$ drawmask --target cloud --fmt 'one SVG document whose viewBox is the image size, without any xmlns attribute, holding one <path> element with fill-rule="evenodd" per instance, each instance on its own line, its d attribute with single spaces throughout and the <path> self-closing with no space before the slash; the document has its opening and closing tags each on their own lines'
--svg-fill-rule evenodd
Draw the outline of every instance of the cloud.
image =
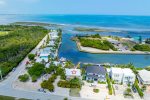
<svg viewBox="0 0 150 100">
<path fill-rule="evenodd" d="M 5 1 L 4 0 L 0 0 L 0 5 L 5 5 Z"/>
</svg>

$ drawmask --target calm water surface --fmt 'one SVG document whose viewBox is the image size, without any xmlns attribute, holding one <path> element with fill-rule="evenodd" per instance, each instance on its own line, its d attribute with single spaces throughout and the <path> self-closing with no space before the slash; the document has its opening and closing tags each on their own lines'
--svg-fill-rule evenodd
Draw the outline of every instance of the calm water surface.
<svg viewBox="0 0 150 100">
<path fill-rule="evenodd" d="M 0 24 L 6 24 L 18 21 L 34 21 L 38 22 L 57 23 L 66 25 L 63 28 L 64 31 L 63 36 L 62 45 L 59 52 L 59 56 L 61 57 L 65 57 L 75 63 L 79 62 L 101 63 L 106 63 L 123 64 L 132 63 L 138 67 L 144 67 L 150 65 L 150 55 L 132 55 L 112 54 L 92 54 L 80 52 L 77 49 L 75 42 L 71 41 L 70 38 L 76 34 L 87 34 L 87 32 L 85 33 L 81 33 L 71 30 L 74 28 L 72 27 L 83 26 L 98 27 L 116 29 L 118 29 L 129 30 L 125 32 L 116 33 L 118 32 L 103 32 L 98 34 L 105 35 L 110 35 L 126 37 L 128 35 L 135 37 L 142 36 L 143 39 L 150 37 L 150 16 L 122 16 L 102 15 L 0 15 Z"/>
</svg>

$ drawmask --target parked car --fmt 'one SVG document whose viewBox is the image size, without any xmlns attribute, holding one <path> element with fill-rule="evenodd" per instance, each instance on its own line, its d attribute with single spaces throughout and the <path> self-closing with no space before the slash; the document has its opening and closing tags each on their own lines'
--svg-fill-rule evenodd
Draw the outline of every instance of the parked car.
<svg viewBox="0 0 150 100">
<path fill-rule="evenodd" d="M 46 93 L 46 91 L 42 88 L 38 89 L 39 92 L 43 92 Z"/>
</svg>

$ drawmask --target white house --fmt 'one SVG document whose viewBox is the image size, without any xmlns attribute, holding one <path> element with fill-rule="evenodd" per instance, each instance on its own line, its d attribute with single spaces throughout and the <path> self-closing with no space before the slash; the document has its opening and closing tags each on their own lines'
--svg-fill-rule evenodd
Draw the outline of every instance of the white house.
<svg viewBox="0 0 150 100">
<path fill-rule="evenodd" d="M 135 80 L 135 75 L 131 69 L 129 68 L 111 68 L 110 75 L 112 79 L 113 79 L 115 83 L 119 84 L 123 83 L 124 84 L 134 84 Z"/>
<path fill-rule="evenodd" d="M 55 42 L 53 41 L 48 41 L 50 42 L 46 45 L 49 46 L 55 46 Z"/>
<path fill-rule="evenodd" d="M 54 40 L 58 38 L 59 36 L 58 37 L 58 32 L 57 32 L 53 31 L 55 32 L 50 32 L 49 35 L 51 40 Z"/>
<path fill-rule="evenodd" d="M 129 68 L 124 68 L 123 70 L 122 68 L 123 74 L 123 84 L 134 84 L 136 76 L 135 75 L 131 69 Z"/>
<path fill-rule="evenodd" d="M 112 79 L 113 79 L 115 83 L 120 84 L 122 83 L 123 73 L 122 69 L 120 68 L 111 68 L 110 71 L 110 75 Z"/>
<path fill-rule="evenodd" d="M 50 55 L 51 51 L 49 47 L 45 47 L 47 48 L 42 49 L 40 53 L 40 57 L 44 57 L 42 56 L 47 57 Z"/>
<path fill-rule="evenodd" d="M 38 62 L 41 62 L 43 60 L 46 62 L 48 62 L 48 58 L 50 57 L 47 57 L 51 55 L 51 51 L 49 47 L 45 47 L 47 48 L 42 49 L 40 53 L 40 59 L 38 59 Z"/>
<path fill-rule="evenodd" d="M 74 69 L 65 68 L 65 71 L 66 77 L 68 80 L 74 78 L 74 77 L 81 78 L 81 73 L 80 69 L 78 69 L 72 68 Z"/>
<path fill-rule="evenodd" d="M 140 83 L 146 85 L 150 85 L 150 71 L 144 70 L 140 70 L 138 74 L 138 79 Z"/>
</svg>

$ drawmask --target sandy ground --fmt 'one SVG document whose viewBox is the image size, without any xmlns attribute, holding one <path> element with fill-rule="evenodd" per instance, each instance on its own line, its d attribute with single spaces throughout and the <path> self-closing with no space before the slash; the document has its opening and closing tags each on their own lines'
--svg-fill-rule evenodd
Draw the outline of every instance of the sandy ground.
<svg viewBox="0 0 150 100">
<path fill-rule="evenodd" d="M 106 84 L 99 84 L 96 86 L 97 90 L 98 88 L 100 92 L 98 93 L 94 93 L 93 90 L 95 87 L 90 87 L 91 83 L 84 82 L 84 86 L 82 86 L 82 88 L 80 92 L 81 98 L 84 98 L 96 100 L 100 100 L 101 97 L 101 100 L 103 100 L 107 97 L 105 96 L 108 96 L 108 89 L 106 88 Z"/>
<path fill-rule="evenodd" d="M 76 41 L 77 46 L 79 50 L 79 51 L 91 53 L 97 53 L 101 54 L 99 53 L 104 54 L 150 54 L 150 52 L 134 51 L 128 51 L 130 50 L 122 51 L 111 51 L 113 50 L 106 51 L 94 48 L 89 47 L 85 47 L 81 46 L 81 44 L 77 42 Z"/>
<path fill-rule="evenodd" d="M 108 85 L 104 84 L 97 84 L 96 88 L 100 90 L 100 92 L 98 93 L 94 93 L 93 91 L 94 87 L 90 87 L 90 85 L 91 83 L 84 82 L 85 84 L 86 85 L 82 86 L 82 88 L 80 92 L 81 98 L 96 100 L 104 100 L 107 98 L 105 97 L 110 98 L 107 100 L 133 100 L 133 99 L 128 98 L 124 98 L 123 94 L 124 90 L 128 87 L 121 85 L 116 85 L 118 87 L 117 91 L 116 88 L 115 91 L 116 95 L 109 95 L 108 93 L 108 89 L 105 87 Z M 144 100 L 140 98 L 138 94 L 134 94 L 134 100 L 135 100 Z M 114 86 L 115 88 L 115 84 Z"/>
<path fill-rule="evenodd" d="M 32 91 L 36 91 L 41 88 L 40 85 L 42 81 L 41 77 L 40 79 L 36 80 L 38 81 L 33 83 L 31 80 L 31 78 L 29 81 L 25 82 L 21 82 L 17 79 L 14 83 L 13 81 L 13 88 L 21 90 L 27 90 Z M 25 70 L 23 70 L 20 75 L 26 74 L 28 72 Z"/>
</svg>

